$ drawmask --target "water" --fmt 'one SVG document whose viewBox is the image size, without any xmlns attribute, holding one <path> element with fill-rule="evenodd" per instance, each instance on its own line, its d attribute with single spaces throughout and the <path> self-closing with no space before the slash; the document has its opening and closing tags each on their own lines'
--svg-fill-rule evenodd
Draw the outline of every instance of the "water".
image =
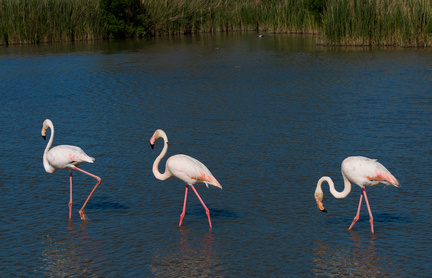
<svg viewBox="0 0 432 278">
<path fill-rule="evenodd" d="M 431 149 L 432 97 L 431 90 L 432 56 L 429 49 L 389 49 L 331 48 L 316 46 L 314 37 L 271 35 L 259 39 L 253 34 L 219 34 L 124 41 L 5 47 L 0 48 L 1 117 L 0 122 L 1 145 L 0 208 L 2 219 L 0 226 L 0 276 L 51 277 L 332 277 L 350 276 L 371 277 L 428 277 L 432 271 L 429 247 L 431 240 Z M 329 213 L 323 214 L 317 209 L 313 195 L 317 180 L 324 175 L 332 176 L 338 189 L 342 189 L 340 162 L 349 155 L 361 155 L 379 159 L 400 181 L 402 188 L 378 186 L 367 190 L 375 221 L 375 235 L 370 234 L 369 218 L 365 206 L 352 232 L 348 228 L 356 212 L 360 189 L 356 184 L 348 198 L 339 200 L 332 197 L 326 185 L 324 203 Z M 205 213 L 197 198 L 190 191 L 186 215 L 182 227 L 177 227 L 185 193 L 183 182 L 173 178 L 166 181 L 155 180 L 151 170 L 152 163 L 163 147 L 159 140 L 152 151 L 148 140 L 157 128 L 165 129 L 170 141 L 168 154 L 185 153 L 200 160 L 208 167 L 223 186 L 222 190 L 198 185 L 197 189 L 211 212 L 213 229 L 209 230 Z M 69 144 L 78 145 L 97 160 L 92 164 L 84 164 L 82 168 L 102 177 L 102 182 L 85 209 L 90 221 L 81 223 L 78 212 L 95 183 L 93 178 L 74 171 L 74 202 L 72 220 L 68 222 L 69 183 L 67 170 L 49 174 L 43 170 L 42 156 L 46 143 L 39 135 L 44 118 L 50 118 L 55 126 L 54 145 Z"/>
</svg>

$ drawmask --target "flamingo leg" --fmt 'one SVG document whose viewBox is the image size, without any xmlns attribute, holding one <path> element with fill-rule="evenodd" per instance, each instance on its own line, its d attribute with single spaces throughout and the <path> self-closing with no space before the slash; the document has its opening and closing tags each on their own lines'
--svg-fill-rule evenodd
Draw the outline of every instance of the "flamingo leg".
<svg viewBox="0 0 432 278">
<path fill-rule="evenodd" d="M 350 225 L 349 230 L 351 230 L 354 225 L 358 220 L 360 215 L 360 211 L 362 203 L 363 195 L 363 188 L 362 190 L 359 203 L 357 213 L 353 220 L 352 224 Z"/>
<path fill-rule="evenodd" d="M 70 171 L 70 201 L 68 205 L 69 207 L 69 220 L 71 220 L 72 206 L 72 202 L 73 204 L 72 199 L 72 172 L 70 169 L 69 173 Z"/>
<path fill-rule="evenodd" d="M 364 195 L 368 210 L 370 216 L 370 220 L 371 230 L 372 234 L 374 234 L 374 231 L 373 218 L 371 210 L 367 196 L 366 191 L 363 187 L 362 192 Z"/>
<path fill-rule="evenodd" d="M 211 222 L 209 209 L 207 207 L 198 193 L 193 185 L 190 185 L 194 191 L 198 198 L 202 204 L 206 211 L 206 215 L 207 213 L 210 228 L 212 228 L 212 226 Z"/>
<path fill-rule="evenodd" d="M 185 215 L 186 204 L 187 200 L 188 189 L 189 185 L 186 185 L 185 192 L 184 202 L 183 207 L 182 214 L 181 212 L 179 226 L 181 226 L 183 219 Z"/>
<path fill-rule="evenodd" d="M 82 221 L 83 220 L 89 220 L 85 214 L 83 210 L 84 210 L 84 208 L 88 202 L 91 196 L 94 192 L 101 182 L 101 178 L 97 176 L 83 170 L 77 167 L 75 167 L 75 169 L 84 173 L 96 179 L 97 181 L 97 182 L 93 189 L 87 198 L 85 202 L 79 212 Z"/>
<path fill-rule="evenodd" d="M 357 222 L 359 218 L 363 195 L 364 195 L 370 218 L 371 232 L 374 233 L 373 218 L 373 217 L 369 203 L 366 192 L 365 188 L 362 188 L 358 209 L 357 213 L 353 220 L 352 224 L 350 225 L 349 229 L 350 231 L 356 222 Z"/>
</svg>

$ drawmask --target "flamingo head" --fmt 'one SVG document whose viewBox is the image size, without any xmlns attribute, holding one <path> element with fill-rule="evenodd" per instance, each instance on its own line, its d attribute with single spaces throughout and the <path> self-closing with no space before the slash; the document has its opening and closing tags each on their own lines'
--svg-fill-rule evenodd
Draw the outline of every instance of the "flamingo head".
<svg viewBox="0 0 432 278">
<path fill-rule="evenodd" d="M 166 140 L 167 137 L 164 131 L 160 129 L 157 129 L 154 133 L 152 137 L 150 139 L 150 145 L 153 150 L 154 148 L 155 141 L 161 138 L 164 138 L 166 142 L 167 138 Z"/>
<path fill-rule="evenodd" d="M 54 129 L 53 128 L 53 124 L 51 120 L 47 119 L 45 121 L 44 119 L 43 126 L 41 132 L 41 134 L 44 140 L 46 140 L 46 132 L 48 128 Z"/>
<path fill-rule="evenodd" d="M 316 190 L 314 196 L 316 200 L 317 206 L 319 210 L 325 213 L 327 213 L 327 211 L 324 206 L 322 200 L 323 202 L 323 194 L 322 190 L 320 191 L 321 190 Z"/>
</svg>

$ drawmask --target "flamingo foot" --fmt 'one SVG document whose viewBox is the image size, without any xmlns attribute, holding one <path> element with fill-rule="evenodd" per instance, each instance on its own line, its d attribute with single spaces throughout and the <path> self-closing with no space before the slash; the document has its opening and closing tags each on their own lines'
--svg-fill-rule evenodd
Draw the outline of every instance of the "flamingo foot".
<svg viewBox="0 0 432 278">
<path fill-rule="evenodd" d="M 85 211 L 80 210 L 79 212 L 81 220 L 83 221 L 87 221 L 90 220 L 86 215 L 84 212 Z"/>
<path fill-rule="evenodd" d="M 69 205 L 69 220 L 71 220 L 72 210 L 72 202 L 69 202 L 68 207 Z"/>
<path fill-rule="evenodd" d="M 208 209 L 207 208 L 206 213 L 208 217 L 209 225 L 211 229 L 212 227 L 210 216 L 210 213 Z"/>
<path fill-rule="evenodd" d="M 359 217 L 357 216 L 355 217 L 354 217 L 353 221 L 349 228 L 349 230 L 351 230 L 356 222 L 358 221 Z"/>
<path fill-rule="evenodd" d="M 180 219 L 179 226 L 181 226 L 183 220 L 185 215 L 185 213 L 183 213 L 180 215 Z"/>
<path fill-rule="evenodd" d="M 210 228 L 212 228 L 211 220 L 210 216 L 210 212 L 208 208 L 206 206 L 205 208 L 206 214 L 208 218 Z"/>
<path fill-rule="evenodd" d="M 374 234 L 374 227 L 373 222 L 373 218 L 370 219 L 371 229 L 371 233 Z"/>
</svg>

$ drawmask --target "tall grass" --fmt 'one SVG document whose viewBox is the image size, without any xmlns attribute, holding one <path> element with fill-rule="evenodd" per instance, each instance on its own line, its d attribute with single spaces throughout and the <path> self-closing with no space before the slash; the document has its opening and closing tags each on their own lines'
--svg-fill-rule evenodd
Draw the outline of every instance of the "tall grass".
<svg viewBox="0 0 432 278">
<path fill-rule="evenodd" d="M 320 34 L 320 43 L 332 45 L 389 45 L 412 46 L 430 46 L 432 42 L 432 0 L 235 0 L 62 0 L 0 0 L 0 44 L 31 43 L 96 39 L 122 36 L 186 34 L 190 33 L 228 31 L 257 31 Z"/>
<path fill-rule="evenodd" d="M 236 1 L 228 0 L 142 0 L 151 18 L 152 25 L 150 29 L 153 34 L 179 34 L 201 32 L 252 30 L 278 32 L 316 33 L 319 29 L 313 17 L 305 8 L 305 2 L 308 0 L 240 0 Z"/>
<path fill-rule="evenodd" d="M 432 43 L 432 9 L 431 0 L 328 0 L 327 7 L 323 15 L 323 25 L 320 33 L 322 39 L 321 43 L 336 45 L 387 45 L 410 46 L 430 46 Z"/>
<path fill-rule="evenodd" d="M 146 15 L 145 21 L 147 25 L 141 34 L 154 35 L 165 35 L 238 30 L 249 30 L 279 32 L 318 33 L 318 25 L 314 17 L 305 8 L 305 2 L 311 0 L 240 0 L 236 1 L 228 0 L 142 0 Z M 33 43 L 56 41 L 95 39 L 113 37 L 109 30 L 115 30 L 119 33 L 118 27 L 122 26 L 117 19 L 112 17 L 112 10 L 108 19 L 103 17 L 108 13 L 102 11 L 100 0 L 0 0 L 0 44 Z M 118 16 L 133 12 L 131 10 L 119 11 Z M 110 8 L 110 0 L 104 0 L 104 7 Z M 110 26 L 110 21 L 117 25 Z M 128 0 L 122 0 L 122 4 Z"/>
<path fill-rule="evenodd" d="M 103 37 L 104 33 L 104 25 L 99 7 L 99 1 L 91 0 L 0 0 L 0 44 L 34 43 L 60 41 L 98 39 Z"/>
</svg>

